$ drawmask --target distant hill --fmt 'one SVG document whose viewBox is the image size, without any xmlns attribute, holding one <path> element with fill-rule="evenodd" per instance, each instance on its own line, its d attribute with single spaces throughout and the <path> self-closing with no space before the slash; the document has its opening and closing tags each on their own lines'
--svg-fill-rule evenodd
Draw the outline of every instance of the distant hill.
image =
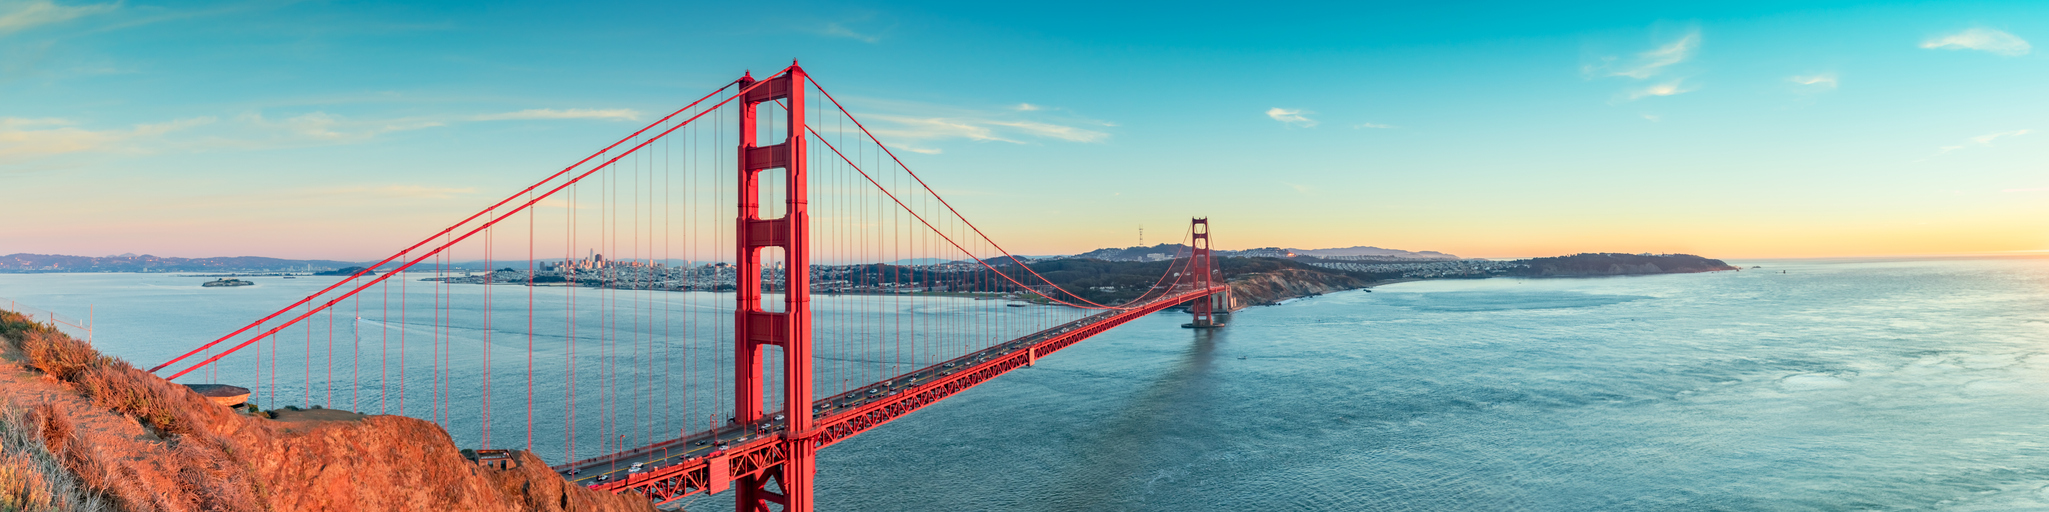
<svg viewBox="0 0 2049 512">
<path fill-rule="evenodd" d="M 332 270 L 313 273 L 317 276 L 350 276 L 365 269 L 364 267 L 356 266 L 350 266 Z M 372 271 L 365 274 L 371 276 L 377 275 L 376 271 Z"/>
<path fill-rule="evenodd" d="M 907 258 L 905 259 L 900 259 L 890 263 L 892 265 L 931 265 L 948 263 L 956 261 L 967 261 L 965 260 L 957 260 L 942 258 Z"/>
<path fill-rule="evenodd" d="M 1519 261 L 1529 266 L 1518 274 L 1538 276 L 1592 276 L 1705 272 L 1739 269 L 1720 260 L 1685 254 L 1658 254 L 1582 253 L 1567 256 L 1529 259 Z"/>
<path fill-rule="evenodd" d="M 1345 248 L 1321 249 L 1300 249 L 1271 247 L 1241 250 L 1218 250 L 1213 253 L 1218 257 L 1273 257 L 1310 256 L 1326 258 L 1365 258 L 1391 260 L 1458 260 L 1457 256 L 1434 251 L 1423 251 L 1419 252 L 1364 246 Z M 1049 258 L 1054 259 L 1072 258 L 1111 261 L 1160 261 L 1188 255 L 1189 247 L 1182 244 L 1159 244 L 1152 247 L 1106 248 L 1069 256 Z"/>
<path fill-rule="evenodd" d="M 1161 261 L 1181 256 L 1185 257 L 1188 253 L 1190 247 L 1180 244 L 1159 244 L 1151 247 L 1138 246 L 1126 248 L 1105 248 L 1071 256 L 1055 257 L 1049 259 L 1093 259 L 1105 261 Z"/>
<path fill-rule="evenodd" d="M 329 260 L 294 260 L 249 256 L 233 257 L 187 258 L 126 254 L 116 256 L 98 257 L 18 253 L 0 256 L 0 273 L 73 272 L 216 272 L 239 271 L 322 271 L 355 265 L 355 263 Z"/>
<path fill-rule="evenodd" d="M 1458 260 L 1458 256 L 1434 251 L 1423 251 L 1419 252 L 1393 249 L 1386 249 L 1369 246 L 1355 246 L 1344 248 L 1316 249 L 1287 249 L 1298 255 L 1321 257 L 1366 257 L 1396 259 Z"/>
</svg>

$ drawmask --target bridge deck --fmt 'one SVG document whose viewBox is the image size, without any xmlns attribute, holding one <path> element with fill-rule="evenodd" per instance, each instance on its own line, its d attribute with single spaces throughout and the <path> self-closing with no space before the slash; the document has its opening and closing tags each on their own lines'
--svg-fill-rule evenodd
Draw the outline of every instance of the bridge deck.
<svg viewBox="0 0 2049 512">
<path fill-rule="evenodd" d="M 1015 369 L 1027 366 L 1041 358 L 1128 321 L 1224 289 L 1219 287 L 1179 290 L 1131 309 L 1107 312 L 1076 320 L 848 392 L 813 401 L 812 412 L 818 426 L 795 437 L 813 440 L 820 449 L 892 420 Z M 752 425 L 731 425 L 621 452 L 551 467 L 576 483 L 611 492 L 642 492 L 658 503 L 702 492 L 721 492 L 734 479 L 759 473 L 782 462 L 786 420 L 772 419 Z M 630 470 L 634 462 L 646 465 L 639 472 Z"/>
</svg>

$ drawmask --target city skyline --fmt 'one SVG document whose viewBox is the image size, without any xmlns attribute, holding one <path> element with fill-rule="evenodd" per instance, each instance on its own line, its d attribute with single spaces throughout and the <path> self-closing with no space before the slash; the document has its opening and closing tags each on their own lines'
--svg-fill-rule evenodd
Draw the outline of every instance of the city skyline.
<svg viewBox="0 0 2049 512">
<path fill-rule="evenodd" d="M 543 4 L 338 6 L 280 3 L 176 4 L 1 1 L 0 164 L 9 216 L 33 220 L 0 227 L 0 252 L 374 260 L 531 182 L 749 70 L 765 74 L 797 58 L 969 217 L 1022 254 L 1067 254 L 1134 245 L 1140 224 L 1162 243 L 1192 215 L 1214 219 L 1219 249 L 1373 246 L 1476 257 L 1525 257 L 1601 251 L 1704 254 L 1712 259 L 2013 253 L 2049 250 L 2042 116 L 2042 57 L 2030 44 L 2049 33 L 2049 7 L 2021 3 L 1865 5 L 1832 9 L 1743 6 L 1554 10 L 1514 3 L 1475 7 L 1328 6 L 1309 16 L 1103 6 L 1020 9 L 943 5 L 816 6 L 786 17 L 730 6 L 615 5 L 570 11 Z"/>
</svg>

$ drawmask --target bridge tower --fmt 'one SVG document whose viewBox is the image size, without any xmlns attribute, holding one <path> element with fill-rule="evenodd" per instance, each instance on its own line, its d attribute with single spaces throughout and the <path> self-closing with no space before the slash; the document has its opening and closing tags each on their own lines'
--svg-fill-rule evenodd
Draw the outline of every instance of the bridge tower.
<svg viewBox="0 0 2049 512">
<path fill-rule="evenodd" d="M 1194 286 L 1200 289 L 1206 289 L 1214 285 L 1214 272 L 1207 219 L 1208 218 L 1192 218 L 1191 224 L 1192 239 L 1191 259 L 1186 271 L 1195 274 Z M 1214 320 L 1214 304 L 1218 295 L 1206 295 L 1192 303 L 1190 309 L 1194 321 L 1186 326 L 1193 328 L 1210 328 L 1222 326 Z"/>
<path fill-rule="evenodd" d="M 738 192 L 735 343 L 736 347 L 735 423 L 757 426 L 764 417 L 763 372 L 766 346 L 779 347 L 783 365 L 785 427 L 782 442 L 783 461 L 774 469 L 735 481 L 738 512 L 768 512 L 770 503 L 780 504 L 785 512 L 813 511 L 812 486 L 815 470 L 815 445 L 808 440 L 812 427 L 811 317 L 809 307 L 809 229 L 805 134 L 805 72 L 794 63 L 787 71 L 749 90 L 756 82 L 749 73 L 738 85 L 748 91 L 739 103 Z M 784 255 L 783 309 L 772 313 L 762 307 L 762 248 L 781 248 Z M 774 219 L 760 219 L 760 170 L 784 169 L 786 216 Z M 757 108 L 761 103 L 780 101 L 787 113 L 785 141 L 764 146 L 757 145 Z"/>
</svg>

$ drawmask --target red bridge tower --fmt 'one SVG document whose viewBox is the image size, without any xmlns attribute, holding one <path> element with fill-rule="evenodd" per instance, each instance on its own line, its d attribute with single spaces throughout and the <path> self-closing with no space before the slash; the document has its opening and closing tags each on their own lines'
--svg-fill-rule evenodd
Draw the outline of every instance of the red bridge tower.
<svg viewBox="0 0 2049 512">
<path fill-rule="evenodd" d="M 784 461 L 771 471 L 735 481 L 738 512 L 768 512 L 770 503 L 780 504 L 785 512 L 809 512 L 813 510 L 812 482 L 815 474 L 815 445 L 807 439 L 812 433 L 811 317 L 809 307 L 809 225 L 805 162 L 805 72 L 794 64 L 786 72 L 751 90 L 739 101 L 738 201 L 735 338 L 736 342 L 735 421 L 742 425 L 756 425 L 764 418 L 763 371 L 766 346 L 780 347 L 784 371 L 783 410 L 788 422 L 781 441 Z M 762 248 L 782 248 L 784 256 L 784 306 L 779 313 L 762 309 Z M 786 216 L 775 219 L 759 219 L 760 170 L 783 168 Z M 786 139 L 780 144 L 757 146 L 757 107 L 762 103 L 781 100 L 786 108 Z M 747 75 L 738 84 L 744 91 L 756 81 Z M 771 479 L 779 492 L 768 487 Z"/>
<path fill-rule="evenodd" d="M 1199 289 L 1207 289 L 1214 285 L 1214 276 L 1217 270 L 1213 267 L 1207 217 L 1191 219 L 1192 244 L 1191 259 L 1186 271 L 1196 274 L 1192 284 Z M 1183 326 L 1191 328 L 1211 328 L 1224 326 L 1214 320 L 1215 303 L 1222 294 L 1210 294 L 1195 300 L 1190 306 L 1193 322 Z"/>
</svg>

